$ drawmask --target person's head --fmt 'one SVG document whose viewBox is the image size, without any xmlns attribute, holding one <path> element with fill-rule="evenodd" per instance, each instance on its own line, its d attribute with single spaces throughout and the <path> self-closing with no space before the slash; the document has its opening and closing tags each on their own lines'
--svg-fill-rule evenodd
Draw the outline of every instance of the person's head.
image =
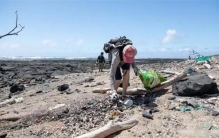
<svg viewBox="0 0 219 138">
<path fill-rule="evenodd" d="M 131 45 L 128 45 L 124 47 L 123 52 L 123 61 L 126 63 L 133 63 L 136 55 L 137 55 L 137 51 L 135 47 Z"/>
<path fill-rule="evenodd" d="M 105 53 L 101 52 L 101 56 L 102 55 Z"/>
</svg>

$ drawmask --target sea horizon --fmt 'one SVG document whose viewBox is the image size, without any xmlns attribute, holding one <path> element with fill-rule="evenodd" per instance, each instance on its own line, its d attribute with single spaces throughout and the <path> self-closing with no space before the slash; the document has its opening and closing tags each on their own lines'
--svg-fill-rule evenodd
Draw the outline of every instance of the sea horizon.
<svg viewBox="0 0 219 138">
<path fill-rule="evenodd" d="M 39 56 L 0 56 L 0 60 L 10 60 L 8 61 L 12 60 L 19 61 L 39 60 L 94 60 L 97 58 L 95 57 L 60 57 L 56 56 L 58 57 L 53 56 L 55 57 Z M 185 58 L 135 58 L 138 59 L 187 59 Z M 106 59 L 107 61 L 107 58 Z"/>
</svg>

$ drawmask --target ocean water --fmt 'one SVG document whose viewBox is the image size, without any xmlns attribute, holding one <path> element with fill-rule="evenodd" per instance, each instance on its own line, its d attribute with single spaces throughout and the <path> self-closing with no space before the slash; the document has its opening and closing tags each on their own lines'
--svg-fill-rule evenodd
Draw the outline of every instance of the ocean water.
<svg viewBox="0 0 219 138">
<path fill-rule="evenodd" d="M 7 60 L 5 61 L 9 60 L 22 61 L 40 60 L 86 60 L 95 59 L 95 58 L 79 57 L 45 57 L 37 56 L 31 57 L 15 56 L 10 57 L 2 56 L 1 58 L 0 56 L 0 60 Z"/>
</svg>

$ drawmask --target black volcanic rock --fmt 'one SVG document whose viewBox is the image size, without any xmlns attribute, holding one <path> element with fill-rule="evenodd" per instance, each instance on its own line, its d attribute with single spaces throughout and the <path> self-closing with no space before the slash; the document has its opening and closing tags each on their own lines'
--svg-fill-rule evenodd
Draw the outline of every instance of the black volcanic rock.
<svg viewBox="0 0 219 138">
<path fill-rule="evenodd" d="M 11 86 L 10 91 L 12 93 L 14 93 L 18 91 L 22 91 L 25 90 L 25 89 L 24 85 L 14 84 L 16 85 Z"/>
<path fill-rule="evenodd" d="M 59 86 L 58 87 L 59 92 L 60 91 L 64 91 L 68 89 L 69 87 L 69 85 L 68 84 L 64 84 Z"/>
</svg>

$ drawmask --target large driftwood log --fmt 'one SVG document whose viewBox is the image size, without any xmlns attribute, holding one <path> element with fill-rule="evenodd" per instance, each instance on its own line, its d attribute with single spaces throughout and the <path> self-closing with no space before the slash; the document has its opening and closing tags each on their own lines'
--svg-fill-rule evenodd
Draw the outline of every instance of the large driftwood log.
<svg viewBox="0 0 219 138">
<path fill-rule="evenodd" d="M 129 95 L 141 95 L 146 93 L 147 92 L 154 92 L 159 91 L 169 86 L 178 81 L 187 76 L 187 74 L 185 73 L 177 73 L 177 75 L 176 75 L 172 78 L 164 82 L 162 82 L 162 83 L 151 90 L 147 90 L 143 88 L 137 88 L 127 89 L 127 90 L 126 94 Z M 93 93 L 107 93 L 105 92 L 112 90 L 109 88 L 95 88 L 94 90 L 93 88 Z M 124 89 L 120 88 L 117 91 L 117 93 L 122 94 L 123 90 Z"/>
<path fill-rule="evenodd" d="M 159 91 L 169 86 L 178 81 L 187 76 L 187 74 L 186 73 L 182 73 L 180 74 L 179 74 L 168 80 L 164 82 L 163 82 L 158 86 L 152 89 L 150 92 L 154 92 Z"/>
<path fill-rule="evenodd" d="M 115 124 L 111 121 L 106 125 L 105 126 L 93 131 L 83 135 L 76 137 L 77 138 L 105 138 L 105 137 L 110 135 L 114 133 L 122 130 L 129 129 L 134 126 L 138 124 L 138 121 L 134 119 L 132 119 L 130 120 L 118 123 L 115 123 Z"/>
<path fill-rule="evenodd" d="M 166 70 L 164 70 L 160 72 L 164 73 L 173 74 L 174 74 L 178 75 L 182 73 L 172 71 Z"/>
<path fill-rule="evenodd" d="M 147 90 L 143 88 L 133 88 L 131 89 L 127 89 L 126 94 L 129 95 L 140 95 L 145 94 L 146 91 L 147 93 Z M 109 88 L 95 88 L 94 90 L 93 88 L 93 93 L 102 93 L 103 94 L 111 91 L 111 89 Z M 118 94 L 122 94 L 123 90 L 122 88 L 118 88 L 117 92 Z"/>
</svg>

